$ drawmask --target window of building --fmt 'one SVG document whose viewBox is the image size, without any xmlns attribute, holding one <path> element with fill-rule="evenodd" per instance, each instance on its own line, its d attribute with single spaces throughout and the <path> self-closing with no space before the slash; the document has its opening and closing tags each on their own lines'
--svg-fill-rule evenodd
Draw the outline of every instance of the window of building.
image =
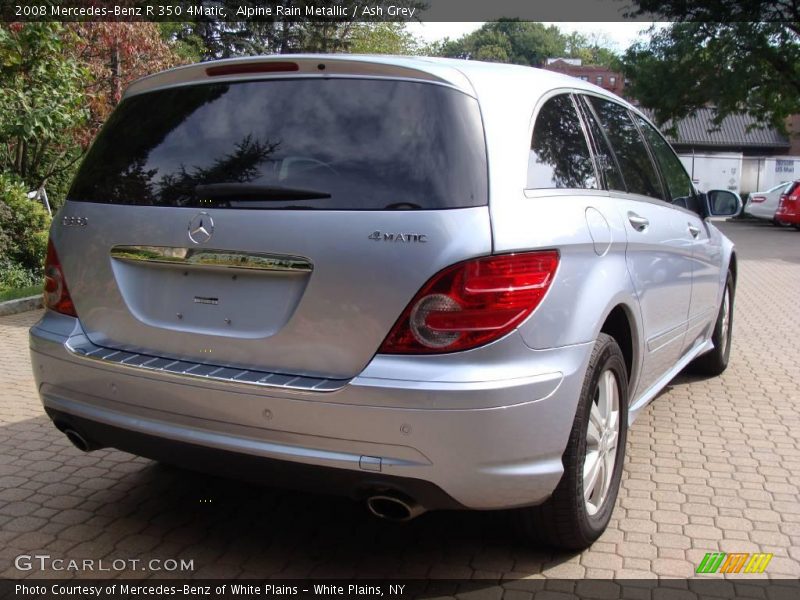
<svg viewBox="0 0 800 600">
<path fill-rule="evenodd" d="M 614 76 L 610 76 L 609 79 L 609 83 L 611 86 L 615 86 L 616 82 L 616 77 Z"/>
<path fill-rule="evenodd" d="M 596 79 L 596 84 L 598 85 L 602 85 L 603 83 L 603 76 L 597 76 Z"/>
</svg>

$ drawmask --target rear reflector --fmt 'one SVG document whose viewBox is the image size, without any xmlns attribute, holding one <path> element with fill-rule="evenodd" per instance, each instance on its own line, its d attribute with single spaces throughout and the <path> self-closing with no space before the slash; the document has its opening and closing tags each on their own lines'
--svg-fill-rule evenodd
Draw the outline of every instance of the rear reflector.
<svg viewBox="0 0 800 600">
<path fill-rule="evenodd" d="M 524 321 L 539 304 L 549 288 L 558 266 L 559 256 L 557 251 L 540 251 L 486 257 L 463 262 L 444 269 L 427 282 L 407 307 L 381 346 L 379 353 L 402 354 L 423 354 L 452 352 L 466 350 L 497 340 Z"/>
<path fill-rule="evenodd" d="M 207 67 L 206 72 L 208 76 L 219 76 L 245 74 L 265 73 L 276 72 L 294 72 L 299 70 L 298 64 L 293 62 L 265 62 L 261 63 L 250 63 L 223 65 Z"/>
<path fill-rule="evenodd" d="M 51 240 L 49 239 L 45 264 L 45 276 L 43 296 L 43 300 L 45 307 L 57 312 L 70 316 L 77 317 L 73 302 L 70 296 L 57 253 Z"/>
</svg>

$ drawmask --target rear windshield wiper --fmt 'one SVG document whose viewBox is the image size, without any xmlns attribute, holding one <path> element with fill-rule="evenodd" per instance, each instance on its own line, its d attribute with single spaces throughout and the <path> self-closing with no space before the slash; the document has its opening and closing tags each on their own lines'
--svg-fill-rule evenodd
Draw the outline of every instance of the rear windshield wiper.
<svg viewBox="0 0 800 600">
<path fill-rule="evenodd" d="M 277 186 L 261 185 L 245 183 L 221 183 L 198 185 L 194 188 L 195 196 L 200 199 L 223 199 L 237 201 L 269 201 L 330 199 L 332 194 L 316 190 Z"/>
</svg>

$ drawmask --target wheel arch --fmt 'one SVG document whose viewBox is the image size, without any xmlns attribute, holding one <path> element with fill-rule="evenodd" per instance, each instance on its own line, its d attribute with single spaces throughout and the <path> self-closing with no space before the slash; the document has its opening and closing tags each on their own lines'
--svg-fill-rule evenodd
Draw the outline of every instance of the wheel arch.
<svg viewBox="0 0 800 600">
<path fill-rule="evenodd" d="M 733 249 L 731 253 L 728 270 L 731 272 L 734 284 L 734 288 L 736 286 L 738 274 L 738 261 L 736 253 Z"/>
<path fill-rule="evenodd" d="M 628 383 L 629 393 L 633 392 L 635 383 L 638 377 L 641 358 L 640 341 L 635 313 L 632 308 L 625 303 L 620 302 L 611 307 L 606 313 L 598 332 L 607 334 L 614 338 L 622 352 L 628 373 Z"/>
</svg>

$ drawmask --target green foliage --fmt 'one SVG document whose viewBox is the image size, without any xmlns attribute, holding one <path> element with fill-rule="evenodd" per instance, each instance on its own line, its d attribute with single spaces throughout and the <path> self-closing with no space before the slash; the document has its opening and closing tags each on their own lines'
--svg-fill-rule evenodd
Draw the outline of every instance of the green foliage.
<svg viewBox="0 0 800 600">
<path fill-rule="evenodd" d="M 193 63 L 200 62 L 203 58 L 205 50 L 203 40 L 195 31 L 191 23 L 162 22 L 158 24 L 162 40 L 168 43 L 173 51 L 182 63 Z"/>
<path fill-rule="evenodd" d="M 607 35 L 596 33 L 588 36 L 577 32 L 573 32 L 566 36 L 566 56 L 572 58 L 580 58 L 584 64 L 603 66 L 616 71 L 621 71 L 622 65 L 619 55 L 612 49 L 615 44 Z"/>
<path fill-rule="evenodd" d="M 566 55 L 566 38 L 556 26 L 546 26 L 541 23 L 525 22 L 514 19 L 487 23 L 477 30 L 454 41 L 447 40 L 441 45 L 440 55 L 455 58 L 461 58 L 528 65 L 542 65 L 547 57 Z"/>
<path fill-rule="evenodd" d="M 38 188 L 52 177 L 70 169 L 80 157 L 81 150 L 73 141 L 73 133 L 85 120 L 87 115 L 84 94 L 87 73 L 67 51 L 69 37 L 63 26 L 57 23 L 30 23 L 0 24 L 0 169 L 14 174 L 24 181 L 30 189 Z"/>
<path fill-rule="evenodd" d="M 11 273 L 3 277 L 20 278 L 19 272 L 27 272 L 37 277 L 41 272 L 46 253 L 50 216 L 41 204 L 27 198 L 25 186 L 7 174 L 0 174 L 0 259 L 4 273 Z"/>
<path fill-rule="evenodd" d="M 379 22 L 373 23 L 361 22 L 355 24 L 350 31 L 349 51 L 356 54 L 380 54 L 403 55 L 415 55 L 421 53 L 423 48 L 415 37 L 407 31 L 405 23 L 397 22 Z"/>
<path fill-rule="evenodd" d="M 690 5 L 680 0 L 661 2 L 638 0 L 639 8 L 679 21 L 660 31 L 651 30 L 651 38 L 630 48 L 623 57 L 624 74 L 631 81 L 626 90 L 644 106 L 653 110 L 656 121 L 662 124 L 681 119 L 699 108 L 711 105 L 716 108 L 716 125 L 731 113 L 747 112 L 758 121 L 784 130 L 785 118 L 800 111 L 800 16 L 797 5 L 754 0 L 745 4 L 722 0 L 699 0 Z"/>
<path fill-rule="evenodd" d="M 199 50 L 202 60 L 206 60 L 263 54 L 354 52 L 371 52 L 380 53 L 395 52 L 394 48 L 414 49 L 402 33 L 403 27 L 378 27 L 371 31 L 362 27 L 365 21 L 378 24 L 375 18 L 359 14 L 358 21 L 348 20 L 343 21 L 318 19 L 312 20 L 305 15 L 305 6 L 321 7 L 317 0 L 293 0 L 290 5 L 300 9 L 300 16 L 257 16 L 245 21 L 234 21 L 237 10 L 262 7 L 262 2 L 243 0 L 220 0 L 219 4 L 224 5 L 231 20 L 221 21 L 214 18 L 197 19 L 191 22 L 166 24 L 161 27 L 162 38 L 172 45 L 174 49 L 185 56 L 191 56 Z M 423 4 L 420 0 L 380 0 L 369 4 L 373 7 L 378 6 L 412 7 L 422 8 Z M 324 3 L 327 8 L 338 6 L 351 10 L 357 5 L 348 0 L 330 0 Z"/>
<path fill-rule="evenodd" d="M 585 64 L 594 64 L 612 67 L 617 66 L 617 57 L 614 51 L 610 49 L 608 40 L 589 37 L 576 33 L 564 35 L 557 26 L 546 26 L 541 23 L 519 21 L 515 19 L 501 19 L 501 20 L 484 24 L 481 28 L 456 40 L 446 40 L 439 44 L 435 54 L 440 56 L 535 66 L 542 66 L 548 57 L 558 57 L 581 58 Z"/>
<path fill-rule="evenodd" d="M 41 286 L 40 277 L 32 271 L 25 268 L 16 263 L 0 259 L 0 301 L 10 300 L 12 299 L 34 295 L 38 292 L 41 292 Z"/>
</svg>

